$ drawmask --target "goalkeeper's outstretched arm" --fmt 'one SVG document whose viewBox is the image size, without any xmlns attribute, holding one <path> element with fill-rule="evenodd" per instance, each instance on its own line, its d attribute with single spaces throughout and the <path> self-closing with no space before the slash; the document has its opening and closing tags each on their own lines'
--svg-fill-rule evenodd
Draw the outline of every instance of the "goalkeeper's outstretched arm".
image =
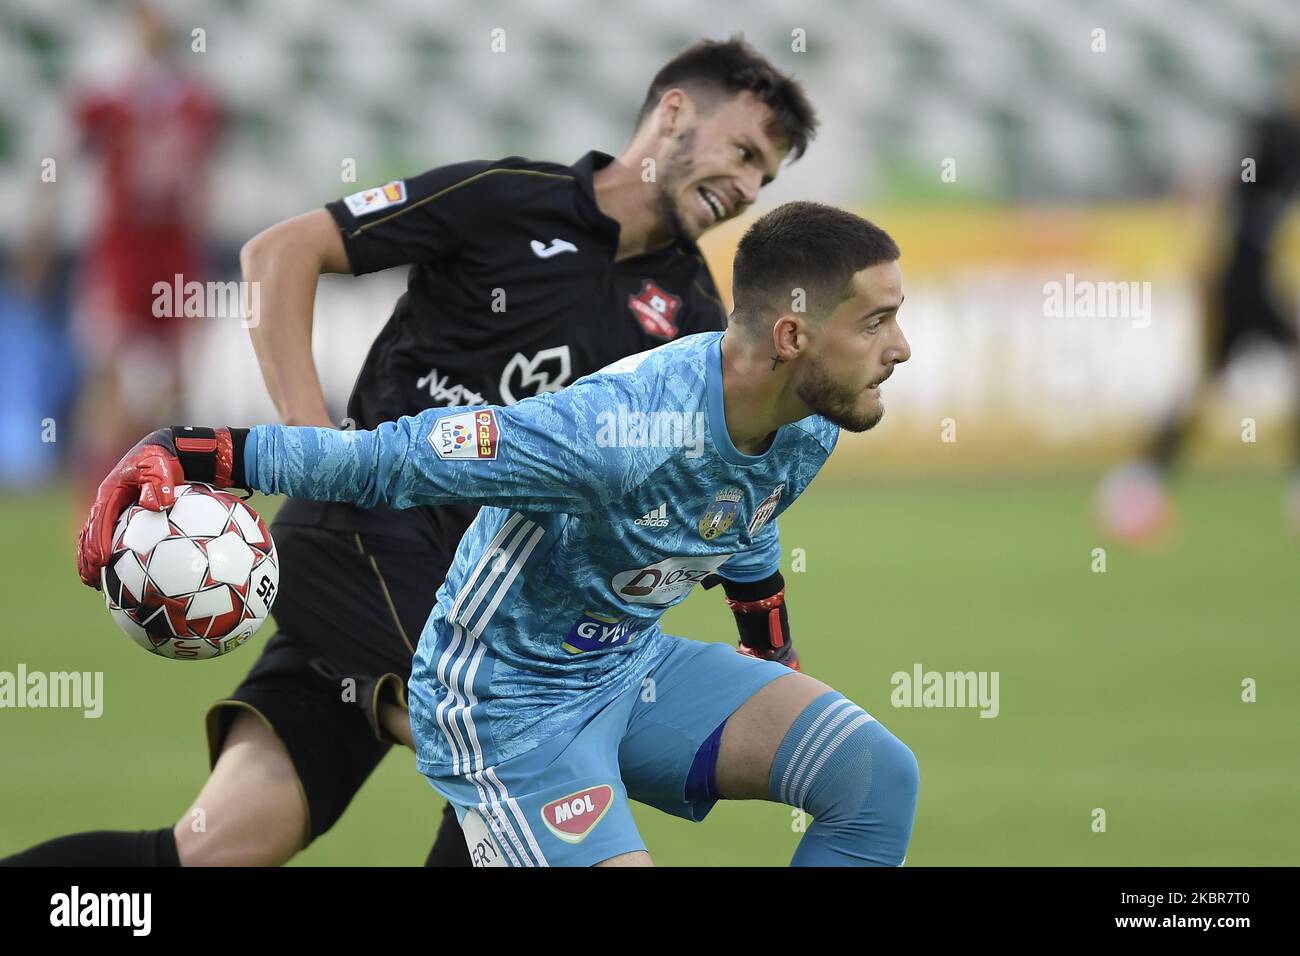
<svg viewBox="0 0 1300 956">
<path fill-rule="evenodd" d="M 112 530 L 120 513 L 137 498 L 147 509 L 160 510 L 173 504 L 175 485 L 192 481 L 311 499 L 400 508 L 462 502 L 578 514 L 600 508 L 622 490 L 635 485 L 654 462 L 595 441 L 595 408 L 607 398 L 610 390 L 580 382 L 563 391 L 534 397 L 509 407 L 477 406 L 431 410 L 365 431 L 340 431 L 328 428 L 263 425 L 251 429 L 178 426 L 157 430 L 134 446 L 102 482 L 78 543 L 78 569 L 84 583 L 94 587 L 110 554 Z"/>
<path fill-rule="evenodd" d="M 559 393 L 526 400 L 508 408 L 488 406 L 430 410 L 364 431 L 341 431 L 324 428 L 265 425 L 250 429 L 244 442 L 244 472 L 248 488 L 266 493 L 353 503 L 362 507 L 385 506 L 399 508 L 460 502 L 571 513 L 590 511 L 608 498 L 614 455 L 566 428 Z"/>
</svg>

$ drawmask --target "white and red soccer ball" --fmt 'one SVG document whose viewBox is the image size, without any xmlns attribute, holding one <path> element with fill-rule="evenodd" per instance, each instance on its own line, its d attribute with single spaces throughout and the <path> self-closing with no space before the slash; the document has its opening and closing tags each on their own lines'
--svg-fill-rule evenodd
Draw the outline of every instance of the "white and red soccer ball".
<svg viewBox="0 0 1300 956">
<path fill-rule="evenodd" d="M 279 584 L 277 553 L 271 536 L 260 516 L 236 496 L 201 483 L 177 486 L 174 505 L 158 513 L 134 503 L 121 515 L 114 530 L 112 554 L 101 578 L 108 609 L 119 626 L 136 642 L 152 653 L 175 660 L 203 660 L 228 653 L 247 641 L 267 619 Z"/>
</svg>

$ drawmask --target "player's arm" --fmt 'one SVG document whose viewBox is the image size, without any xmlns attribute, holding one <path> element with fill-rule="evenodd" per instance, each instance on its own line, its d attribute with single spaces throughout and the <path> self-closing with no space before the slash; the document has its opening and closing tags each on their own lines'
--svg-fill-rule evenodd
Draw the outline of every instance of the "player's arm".
<svg viewBox="0 0 1300 956">
<path fill-rule="evenodd" d="M 497 205 L 485 162 L 448 165 L 330 202 L 325 208 L 289 219 L 261 232 L 242 247 L 240 257 L 244 282 L 258 284 L 258 316 L 250 318 L 250 335 L 267 388 L 284 424 L 332 427 L 311 350 L 312 323 L 318 278 L 327 273 L 362 275 L 397 266 L 442 263 L 455 254 L 468 227 L 476 222 L 481 226 Z"/>
<path fill-rule="evenodd" d="M 596 446 L 585 415 L 575 418 L 570 411 L 574 396 L 568 391 L 535 396 L 510 407 L 484 406 L 430 409 L 366 431 L 342 432 L 329 429 L 265 425 L 251 429 L 244 446 L 244 471 L 248 487 L 265 493 L 351 503 L 363 507 L 405 508 L 458 502 L 577 514 L 588 511 L 610 496 L 609 485 L 619 452 Z"/>
<path fill-rule="evenodd" d="M 239 253 L 244 282 L 257 284 L 257 315 L 252 314 L 251 284 L 243 286 L 251 292 L 245 307 L 249 315 L 249 332 L 266 386 L 282 420 L 287 424 L 328 426 L 332 425 L 311 351 L 312 326 L 317 282 L 322 273 L 350 273 L 351 268 L 338 228 L 329 213 L 322 209 L 297 216 L 264 230 L 244 245 Z"/>
<path fill-rule="evenodd" d="M 781 552 L 776 522 L 772 520 L 762 531 L 752 548 L 733 557 L 703 582 L 706 589 L 722 584 L 728 605 L 735 617 L 739 633 L 739 652 L 746 655 L 779 662 L 796 670 L 801 669 L 798 655 L 792 643 L 785 597 L 785 583 L 779 568 Z"/>
<path fill-rule="evenodd" d="M 94 587 L 111 552 L 112 530 L 121 511 L 137 498 L 144 507 L 158 511 L 173 504 L 177 484 L 193 481 L 305 498 L 404 508 L 422 505 L 464 502 L 576 514 L 598 508 L 624 487 L 636 483 L 647 464 L 636 452 L 606 447 L 598 438 L 601 405 L 622 397 L 615 386 L 588 379 L 561 391 L 535 396 L 508 408 L 481 406 L 431 410 L 365 431 L 342 431 L 320 427 L 265 425 L 251 429 L 175 427 L 157 430 L 134 446 L 101 484 L 78 545 L 78 571 L 84 582 Z"/>
</svg>

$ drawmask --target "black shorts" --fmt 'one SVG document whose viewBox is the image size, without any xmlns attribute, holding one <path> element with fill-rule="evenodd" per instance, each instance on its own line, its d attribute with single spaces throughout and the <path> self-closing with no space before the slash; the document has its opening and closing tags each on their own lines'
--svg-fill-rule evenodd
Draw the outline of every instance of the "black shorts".
<svg viewBox="0 0 1300 956">
<path fill-rule="evenodd" d="M 385 700 L 404 707 L 414 652 L 445 573 L 438 555 L 417 540 L 377 534 L 277 524 L 272 527 L 280 562 L 280 587 L 272 613 L 279 629 L 267 640 L 260 658 L 230 698 L 215 703 L 206 716 L 210 761 L 214 766 L 233 718 L 239 710 L 252 710 L 264 720 L 287 748 L 303 788 L 309 812 L 310 841 L 329 830 L 394 742 L 382 731 L 378 705 Z"/>
<path fill-rule="evenodd" d="M 1208 340 L 1207 355 L 1212 370 L 1219 371 L 1226 365 L 1242 344 L 1251 339 L 1264 339 L 1285 347 L 1294 347 L 1297 341 L 1297 330 L 1291 306 L 1274 287 L 1270 279 L 1271 261 L 1260 253 L 1244 247 L 1234 251 L 1214 292 L 1213 309 L 1215 316 L 1207 325 Z"/>
</svg>

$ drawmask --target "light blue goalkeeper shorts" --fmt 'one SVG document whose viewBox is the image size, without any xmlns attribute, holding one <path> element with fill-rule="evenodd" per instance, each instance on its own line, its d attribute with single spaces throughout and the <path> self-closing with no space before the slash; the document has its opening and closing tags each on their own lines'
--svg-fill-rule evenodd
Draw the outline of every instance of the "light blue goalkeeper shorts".
<svg viewBox="0 0 1300 956">
<path fill-rule="evenodd" d="M 586 721 L 530 751 L 470 774 L 428 777 L 434 788 L 455 806 L 475 866 L 589 866 L 618 855 L 646 849 L 630 812 L 629 798 L 695 822 L 703 819 L 717 800 L 712 787 L 700 784 L 713 773 L 721 728 L 729 716 L 769 682 L 792 672 L 783 665 L 739 655 L 732 646 L 662 635 L 675 645 L 642 682 L 588 716 Z"/>
</svg>

